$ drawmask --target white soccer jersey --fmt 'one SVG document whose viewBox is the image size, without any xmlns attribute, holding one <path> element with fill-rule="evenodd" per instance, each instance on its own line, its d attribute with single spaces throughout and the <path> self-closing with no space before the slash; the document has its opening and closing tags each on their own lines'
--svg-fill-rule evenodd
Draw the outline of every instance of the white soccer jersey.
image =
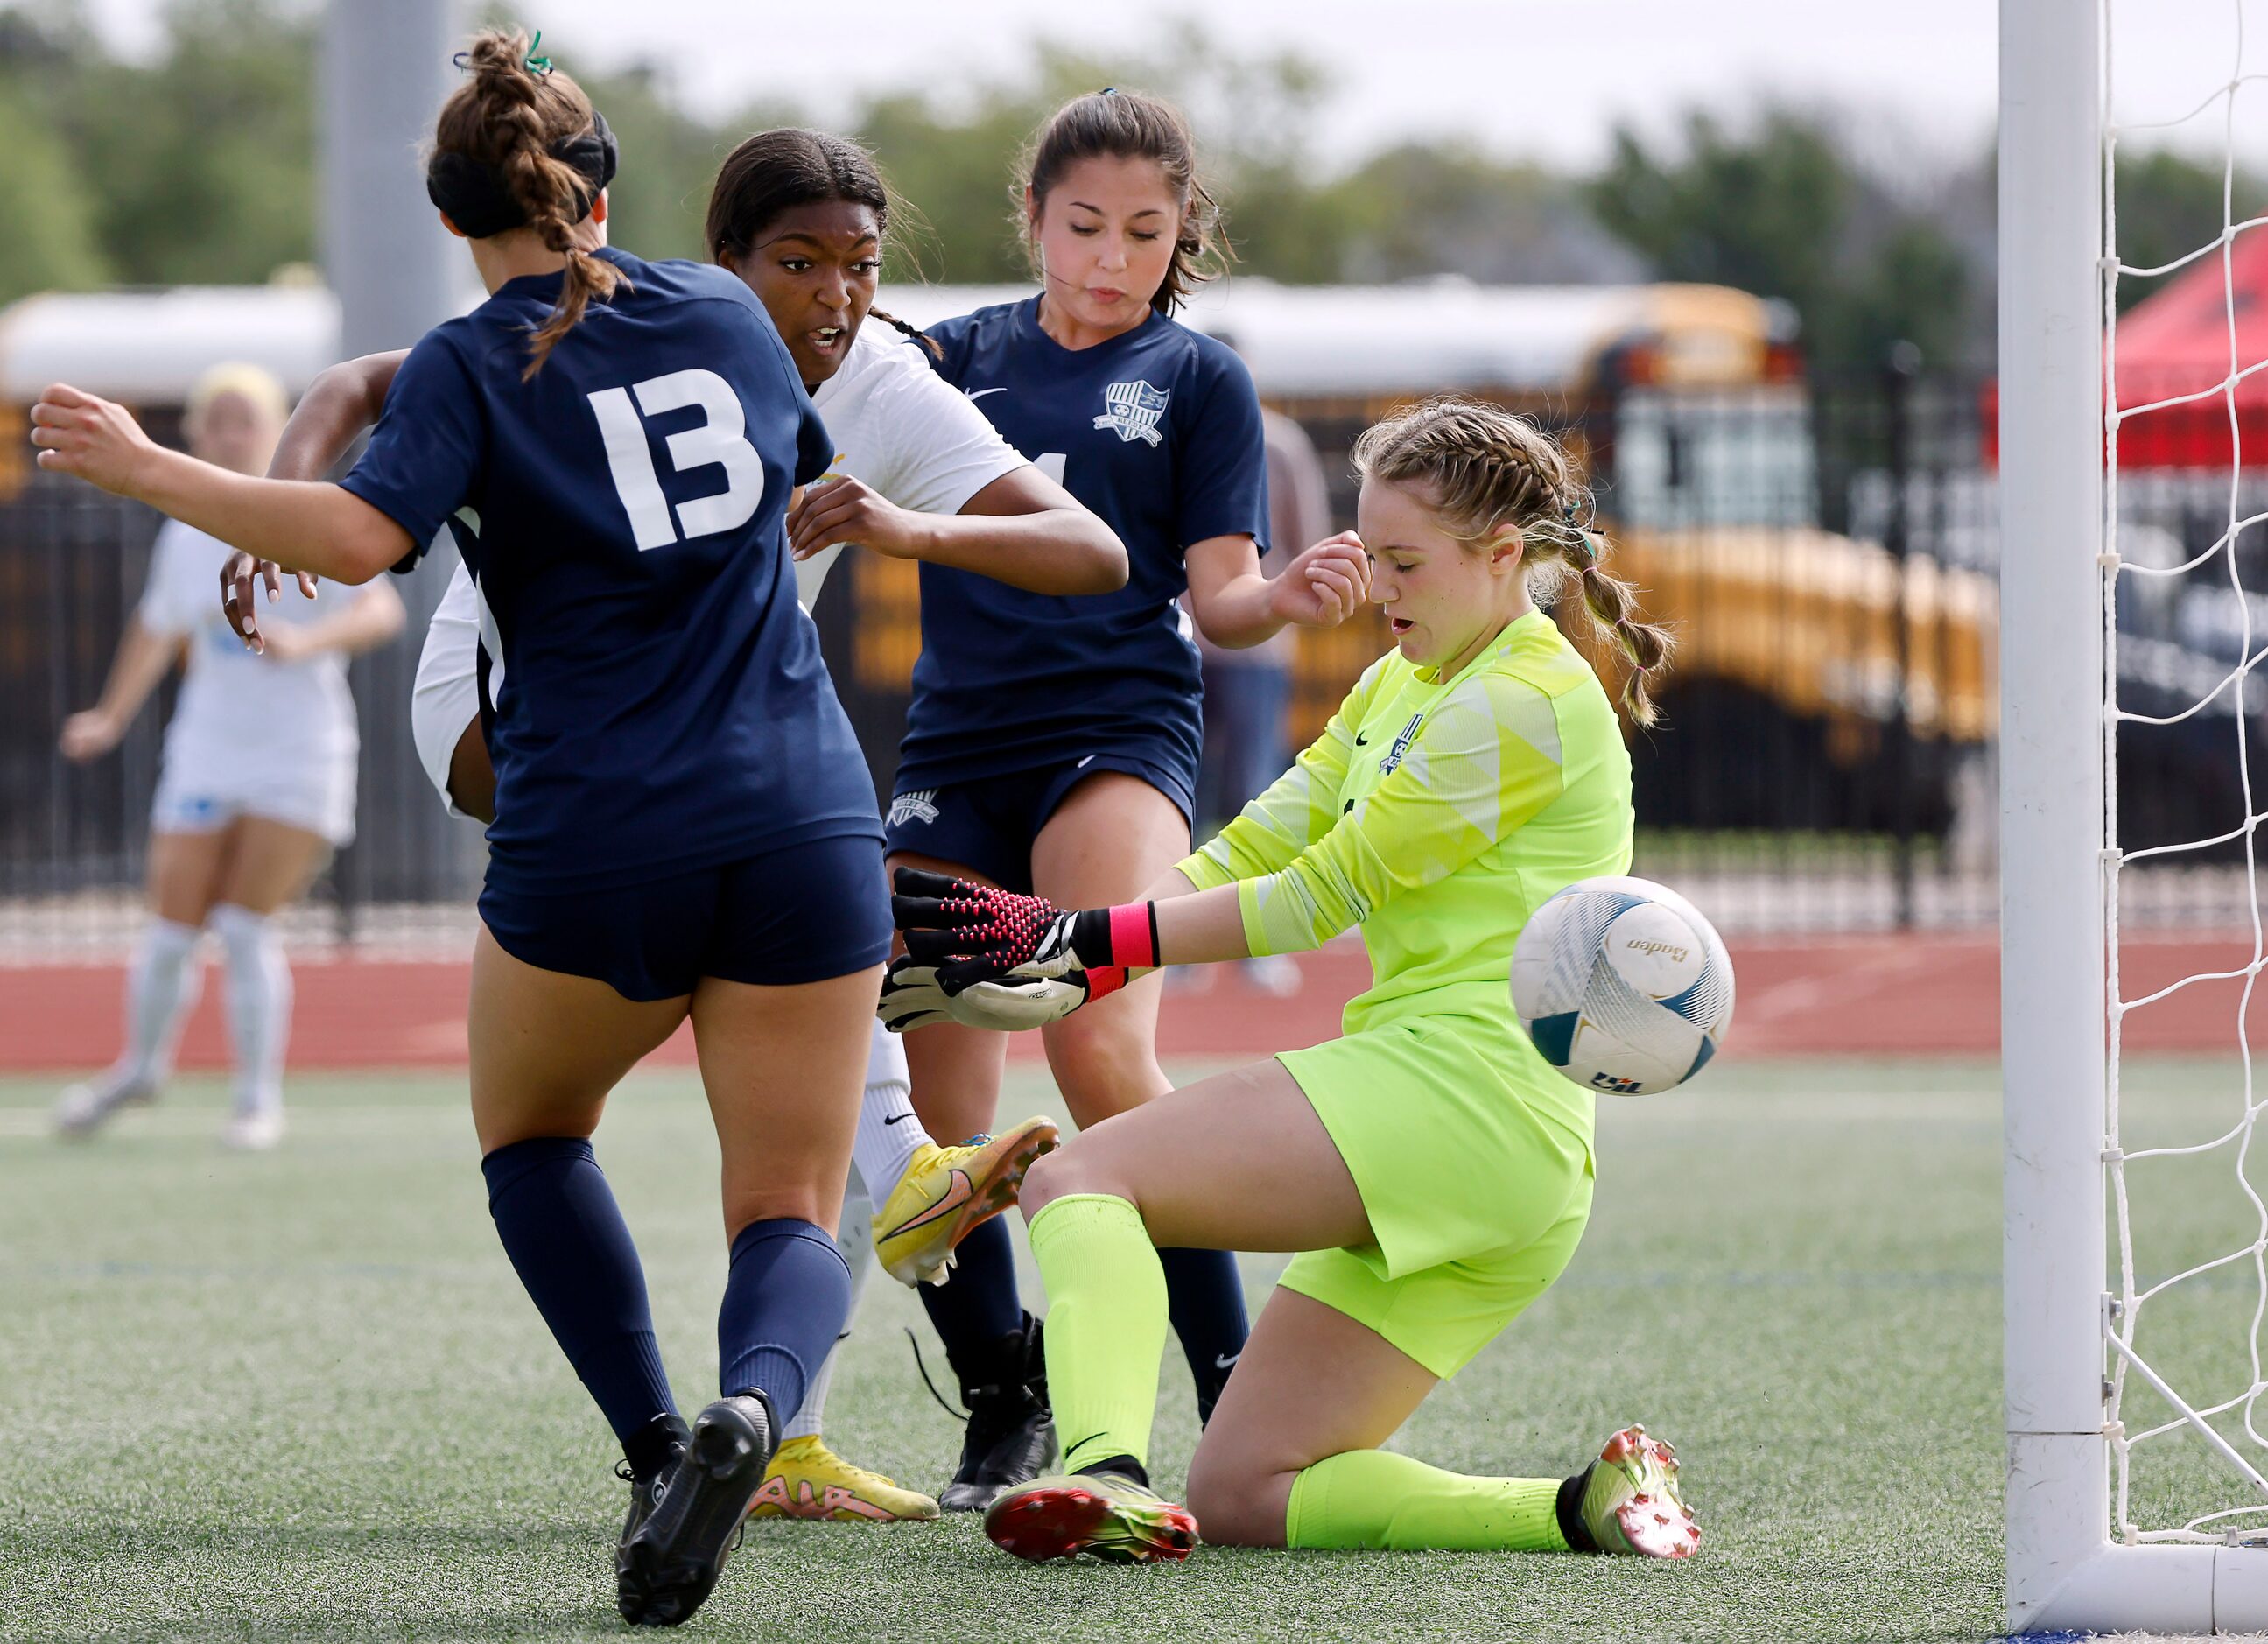
<svg viewBox="0 0 2268 1644">
<path fill-rule="evenodd" d="M 220 601 L 219 573 L 232 552 L 225 543 L 177 521 L 166 520 L 158 534 L 137 618 L 151 633 L 188 640 L 187 675 L 165 737 L 158 825 L 179 826 L 201 806 L 215 815 L 249 811 L 306 827 L 341 844 L 351 837 L 358 735 L 344 656 L 334 651 L 291 663 L 250 652 L 228 626 Z M 260 621 L 269 628 L 305 626 L 361 597 L 360 589 L 325 582 L 314 601 L 305 599 L 288 578 L 281 601 L 261 607 Z"/>
<path fill-rule="evenodd" d="M 863 323 L 841 368 L 813 398 L 840 455 L 830 472 L 858 478 L 891 503 L 913 512 L 951 516 L 990 483 L 1024 466 L 1025 459 L 1005 443 L 978 409 L 929 367 L 918 344 L 871 317 Z M 433 616 L 421 655 L 413 697 L 413 726 L 421 762 L 446 804 L 449 760 L 465 728 L 481 711 L 476 666 L 486 619 L 477 591 L 460 561 Z M 809 610 L 841 549 L 831 549 L 796 566 L 799 601 Z"/>
</svg>

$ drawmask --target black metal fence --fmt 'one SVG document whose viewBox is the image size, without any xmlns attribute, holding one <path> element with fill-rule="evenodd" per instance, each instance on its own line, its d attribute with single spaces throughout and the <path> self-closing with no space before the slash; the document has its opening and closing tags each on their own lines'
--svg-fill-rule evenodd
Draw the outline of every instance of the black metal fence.
<svg viewBox="0 0 2268 1644">
<path fill-rule="evenodd" d="M 1641 837 L 1636 871 L 1689 887 L 1728 929 L 1832 931 L 1988 924 L 1994 918 L 1997 499 L 1982 379 L 1889 370 L 1874 375 L 1705 391 L 1642 386 L 1591 402 L 1525 405 L 1565 438 L 1591 476 L 1611 558 L 1681 642 L 1657 728 L 1631 733 Z M 139 874 L 163 704 L 148 710 L 116 756 L 74 768 L 54 752 L 60 719 L 92 701 L 141 584 L 155 518 L 79 486 L 37 476 L 0 509 L 0 926 L 68 932 L 97 903 L 128 901 Z M 413 756 L 407 712 L 417 640 L 446 568 L 435 564 L 404 587 L 414 617 L 406 639 L 354 665 L 364 741 L 359 839 L 334 866 L 320 892 L 342 931 L 378 906 L 463 904 L 478 881 L 478 834 L 443 815 Z M 2205 697 L 2241 652 L 2244 616 L 2268 571 L 2256 529 L 2239 536 L 2240 587 L 2223 564 L 2161 581 L 2121 606 L 2121 700 L 2139 712 Z M 854 554 L 843 563 L 816 614 L 838 685 L 886 793 L 920 632 L 912 567 Z M 2233 691 L 2218 710 L 2121 734 L 2122 799 L 2132 843 L 2203 837 L 2243 818 Z M 2172 566 L 2227 530 L 2231 499 L 2226 469 L 2128 474 L 2123 491 L 2127 550 Z M 2127 901 L 2130 920 L 2231 925 L 2248 916 L 2242 859 L 2226 847 L 2172 860 Z M 1300 637 L 1291 729 L 1295 744 L 1314 734 L 1355 676 L 1389 641 L 1368 612 L 1339 631 Z M 1346 449 L 1384 402 L 1316 400 L 1288 403 L 1324 455 L 1337 526 L 1353 523 Z M 1586 624 L 1562 604 L 1560 620 L 1587 645 Z"/>
</svg>

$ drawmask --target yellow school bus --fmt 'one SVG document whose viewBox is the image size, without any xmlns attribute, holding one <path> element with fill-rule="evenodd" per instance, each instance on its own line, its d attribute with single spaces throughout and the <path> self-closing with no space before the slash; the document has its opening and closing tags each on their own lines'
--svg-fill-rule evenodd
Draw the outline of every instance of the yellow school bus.
<svg viewBox="0 0 2268 1644">
<path fill-rule="evenodd" d="M 1288 286 L 1239 276 L 1201 288 L 1183 317 L 1238 348 L 1266 402 L 1300 421 L 1325 458 L 1337 524 L 1351 524 L 1354 483 L 1344 457 L 1362 427 L 1415 398 L 1454 389 L 1529 412 L 1563 438 L 1594 485 L 1613 568 L 1642 588 L 1647 614 L 1677 630 L 1681 652 L 1665 700 L 1674 719 L 1678 700 L 1714 688 L 1745 693 L 1816 729 L 1834 758 L 1868 758 L 1896 710 L 1917 740 L 1963 745 L 1982 741 L 1993 723 L 1993 585 L 1988 576 L 1819 527 L 1819 477 L 1812 402 L 1787 306 L 1725 287 L 1668 284 L 1590 287 L 1491 287 L 1454 278 L 1381 286 Z M 856 632 L 861 683 L 902 689 L 919 645 L 913 566 L 862 561 Z M 1300 633 L 1294 741 L 1315 735 L 1355 676 L 1390 643 L 1373 612 L 1330 633 Z M 1029 295 L 1029 288 L 927 286 L 885 291 L 882 306 L 918 325 Z"/>
</svg>

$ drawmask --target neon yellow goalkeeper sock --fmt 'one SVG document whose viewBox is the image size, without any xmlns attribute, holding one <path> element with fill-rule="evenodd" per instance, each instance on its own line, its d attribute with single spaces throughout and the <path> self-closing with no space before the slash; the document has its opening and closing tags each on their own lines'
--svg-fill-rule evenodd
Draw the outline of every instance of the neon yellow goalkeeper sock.
<svg viewBox="0 0 2268 1644">
<path fill-rule="evenodd" d="M 1559 1530 L 1557 1508 L 1562 1480 L 1469 1477 L 1451 1473 L 1406 1456 L 1377 1450 L 1344 1452 L 1303 1470 L 1294 1481 L 1287 1512 L 1286 1544 L 1294 1548 L 1568 1552 L 1569 1544 Z"/>
<path fill-rule="evenodd" d="M 1086 1194 L 1056 1198 L 1029 1220 L 1029 1240 L 1049 1299 L 1043 1338 L 1050 1396 L 1057 1431 L 1065 1440 L 1064 1471 L 1120 1455 L 1130 1456 L 1145 1466 L 1167 1322 L 1167 1300 L 1161 1263 L 1136 1206 L 1116 1196 Z"/>
</svg>

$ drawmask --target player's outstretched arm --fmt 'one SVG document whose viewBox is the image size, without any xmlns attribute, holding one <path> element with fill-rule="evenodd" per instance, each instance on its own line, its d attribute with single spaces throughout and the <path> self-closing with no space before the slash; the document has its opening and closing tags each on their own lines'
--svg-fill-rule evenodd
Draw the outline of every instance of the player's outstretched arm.
<svg viewBox="0 0 2268 1644">
<path fill-rule="evenodd" d="M 378 421 L 390 385 L 408 350 L 395 350 L 364 357 L 328 367 L 316 378 L 289 418 L 268 468 L 268 478 L 319 482 L 343 456 L 357 436 Z M 248 613 L 237 630 L 254 649 L 266 652 L 265 638 L 250 614 L 255 582 L 265 586 L 272 599 L 280 593 L 280 567 L 271 561 L 253 560 L 247 568 L 232 565 L 222 574 L 224 601 L 232 590 L 239 596 L 231 608 Z M 302 570 L 295 573 L 300 593 L 310 599 L 316 597 L 316 576 Z M 392 635 L 379 635 L 376 644 Z"/>
<path fill-rule="evenodd" d="M 290 662 L 331 652 L 351 657 L 379 647 L 400 635 L 407 623 L 402 601 L 386 579 L 372 581 L 350 595 L 333 595 L 333 608 L 317 620 L 263 631 L 261 652 L 272 660 Z"/>
<path fill-rule="evenodd" d="M 1032 592 L 1062 595 L 1104 593 L 1123 586 L 1129 575 L 1126 549 L 1107 525 L 1028 463 L 991 482 L 972 497 L 957 515 L 923 514 L 897 506 L 854 476 L 812 484 L 800 492 L 788 516 L 791 551 L 799 562 L 837 545 L 858 545 L 890 557 L 917 560 L 965 569 Z"/>
<path fill-rule="evenodd" d="M 70 715 L 61 727 L 57 746 L 64 757 L 76 763 L 95 758 L 114 749 L 153 689 L 184 652 L 187 641 L 179 635 L 153 632 L 136 614 L 129 618 L 97 705 Z"/>
<path fill-rule="evenodd" d="M 396 350 L 366 356 L 330 366 L 318 375 L 288 419 L 268 470 L 269 478 L 306 481 L 320 480 L 345 454 L 357 437 L 377 422 L 383 409 L 387 393 L 409 351 Z"/>
<path fill-rule="evenodd" d="M 259 558 L 350 583 L 364 583 L 406 557 L 414 546 L 405 531 L 388 516 L 335 484 L 253 478 L 235 474 L 154 444 L 123 408 L 63 384 L 51 385 L 32 409 L 33 439 L 40 468 L 77 476 L 114 494 L 131 497 Z"/>
</svg>

